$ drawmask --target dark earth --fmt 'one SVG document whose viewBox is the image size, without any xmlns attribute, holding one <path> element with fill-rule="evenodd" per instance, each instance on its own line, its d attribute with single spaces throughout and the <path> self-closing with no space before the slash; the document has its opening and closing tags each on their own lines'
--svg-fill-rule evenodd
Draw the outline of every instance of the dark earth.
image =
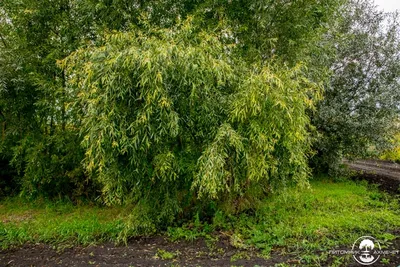
<svg viewBox="0 0 400 267">
<path fill-rule="evenodd" d="M 345 164 L 355 171 L 355 179 L 364 179 L 373 184 L 378 184 L 379 188 L 390 193 L 400 194 L 400 164 L 395 163 L 387 161 L 377 160 L 358 160 L 354 161 L 346 161 Z"/>
<path fill-rule="evenodd" d="M 297 255 L 289 253 L 283 248 L 277 248 L 272 251 L 269 259 L 261 258 L 257 251 L 241 251 L 231 246 L 228 238 L 220 234 L 219 241 L 211 243 L 201 239 L 191 242 L 186 241 L 172 242 L 160 236 L 131 240 L 127 246 L 116 246 L 112 244 L 106 244 L 86 247 L 58 248 L 42 244 L 32 244 L 17 248 L 5 250 L 0 250 L 0 267 L 7 266 L 116 266 L 225 266 L 278 266 L 320 266 L 332 266 L 333 258 L 329 257 L 327 261 L 317 265 L 302 263 Z M 381 189 L 395 195 L 399 195 L 400 177 L 400 169 L 399 164 L 381 161 L 363 160 L 364 161 L 345 162 L 349 167 L 357 172 L 356 179 L 365 179 L 374 184 L 378 184 Z M 386 262 L 379 261 L 371 266 L 392 266 L 396 267 L 400 266 L 400 251 L 389 256 L 385 256 Z M 394 240 L 387 250 L 394 251 L 400 250 L 400 238 Z M 344 266 L 356 267 L 362 265 L 351 259 Z M 351 250 L 350 243 L 348 247 L 339 248 L 345 250 Z M 400 232 L 394 233 L 399 236 Z"/>
<path fill-rule="evenodd" d="M 251 259 L 241 259 L 231 263 L 231 257 L 240 252 L 229 245 L 229 239 L 223 239 L 211 246 L 203 240 L 197 240 L 193 242 L 171 242 L 162 237 L 152 237 L 133 240 L 126 246 L 119 246 L 117 247 L 112 244 L 106 244 L 99 246 L 66 248 L 62 251 L 58 251 L 46 245 L 26 246 L 18 249 L 0 252 L 0 256 L 1 266 L 127 266 L 217 266 L 255 266 L 253 265 L 266 266 L 273 265 L 279 262 L 285 262 L 291 259 L 287 256 L 273 257 L 269 261 L 246 252 L 246 258 L 251 256 Z M 174 253 L 174 259 L 161 259 L 162 250 Z"/>
<path fill-rule="evenodd" d="M 0 266 L 122 266 L 208 266 L 275 266 L 280 263 L 287 264 L 279 266 L 319 266 L 319 265 L 307 265 L 301 262 L 296 256 L 289 253 L 284 253 L 284 250 L 280 249 L 273 250 L 269 259 L 264 259 L 258 256 L 256 252 L 242 251 L 236 249 L 230 246 L 228 238 L 222 239 L 211 246 L 203 240 L 197 240 L 193 242 L 172 242 L 168 241 L 162 237 L 152 237 L 133 240 L 126 246 L 115 246 L 112 244 L 106 244 L 99 246 L 79 247 L 60 249 L 55 249 L 48 245 L 39 244 L 35 245 L 26 245 L 22 248 L 0 251 Z M 400 254 L 399 253 L 384 258 L 389 259 L 389 264 L 385 264 L 381 262 L 368 266 L 396 266 L 400 265 Z M 171 252 L 175 255 L 173 259 L 162 259 L 160 255 L 162 250 Z M 400 247 L 400 239 L 396 239 L 388 250 L 398 250 Z M 353 267 L 361 265 L 350 259 L 350 262 L 344 265 Z M 328 261 L 320 265 L 321 266 L 331 266 L 332 259 L 328 259 Z M 341 249 L 348 250 L 352 248 L 341 248 Z M 233 260 L 235 257 L 241 259 Z"/>
</svg>

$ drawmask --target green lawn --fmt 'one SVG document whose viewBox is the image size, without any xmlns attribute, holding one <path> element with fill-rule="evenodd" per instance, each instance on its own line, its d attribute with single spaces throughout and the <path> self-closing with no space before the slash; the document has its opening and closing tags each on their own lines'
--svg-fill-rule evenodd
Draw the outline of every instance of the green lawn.
<svg viewBox="0 0 400 267">
<path fill-rule="evenodd" d="M 33 243 L 41 242 L 59 245 L 72 245 L 79 244 L 86 245 L 108 241 L 117 241 L 119 233 L 122 229 L 124 225 L 122 221 L 125 216 L 126 210 L 120 207 L 114 208 L 99 207 L 91 205 L 86 205 L 74 206 L 73 204 L 66 202 L 53 203 L 45 201 L 37 201 L 30 203 L 19 198 L 11 198 L 0 203 L 0 241 L 1 247 L 6 248 L 10 246 L 20 245 L 28 242 Z"/>
</svg>

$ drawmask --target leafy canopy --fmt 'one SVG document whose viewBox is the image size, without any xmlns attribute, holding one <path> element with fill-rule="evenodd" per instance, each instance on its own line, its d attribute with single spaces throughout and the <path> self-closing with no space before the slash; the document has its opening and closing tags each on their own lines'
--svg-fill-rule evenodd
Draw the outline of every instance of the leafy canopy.
<svg viewBox="0 0 400 267">
<path fill-rule="evenodd" d="M 107 35 L 100 46 L 91 45 L 72 54 L 62 63 L 68 72 L 70 86 L 74 90 L 83 109 L 82 128 L 86 170 L 102 184 L 104 201 L 109 204 L 143 197 L 160 192 L 164 195 L 169 193 L 193 190 L 198 197 L 218 198 L 223 199 L 229 196 L 240 196 L 247 193 L 249 188 L 261 186 L 261 190 L 269 190 L 273 186 L 294 180 L 305 185 L 309 171 L 307 162 L 310 146 L 307 128 L 310 122 L 305 109 L 312 108 L 320 93 L 319 87 L 306 79 L 302 65 L 291 68 L 272 62 L 268 65 L 247 64 L 235 55 L 236 43 L 222 43 L 217 33 L 203 31 L 189 19 L 171 29 L 152 28 L 145 31 L 135 28 L 128 32 L 118 32 Z"/>
<path fill-rule="evenodd" d="M 351 158 L 368 156 L 368 149 L 372 146 L 381 149 L 387 148 L 398 128 L 398 124 L 400 101 L 400 86 L 399 82 L 400 66 L 400 27 L 398 14 L 385 13 L 376 9 L 372 0 L 364 0 L 362 1 L 350 1 L 343 9 L 342 17 L 329 31 L 326 42 L 335 46 L 329 60 L 323 61 L 330 66 L 332 74 L 326 84 L 324 98 L 318 105 L 318 111 L 313 118 L 313 123 L 317 128 L 321 138 L 314 145 L 318 151 L 317 168 L 334 167 L 343 156 Z"/>
</svg>

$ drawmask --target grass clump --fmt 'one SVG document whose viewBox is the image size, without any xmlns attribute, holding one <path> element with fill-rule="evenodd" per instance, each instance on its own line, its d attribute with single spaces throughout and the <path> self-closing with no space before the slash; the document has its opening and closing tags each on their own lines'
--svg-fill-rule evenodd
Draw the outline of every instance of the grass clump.
<svg viewBox="0 0 400 267">
<path fill-rule="evenodd" d="M 158 249 L 156 254 L 155 257 L 157 258 L 161 258 L 163 260 L 171 260 L 175 258 L 179 253 L 179 251 L 173 252 L 167 251 L 162 249 Z"/>
</svg>

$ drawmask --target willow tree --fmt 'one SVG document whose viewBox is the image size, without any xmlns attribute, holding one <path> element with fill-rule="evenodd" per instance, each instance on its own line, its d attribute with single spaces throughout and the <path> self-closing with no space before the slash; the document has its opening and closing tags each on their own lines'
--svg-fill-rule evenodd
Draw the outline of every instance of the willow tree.
<svg viewBox="0 0 400 267">
<path fill-rule="evenodd" d="M 68 73 L 69 85 L 78 97 L 78 102 L 83 107 L 82 130 L 85 152 L 85 168 L 102 187 L 102 197 L 107 204 L 133 202 L 145 199 L 158 207 L 154 212 L 161 211 L 158 219 L 172 218 L 186 203 L 203 199 L 212 200 L 240 199 L 242 204 L 249 206 L 252 199 L 283 184 L 293 182 L 307 186 L 308 167 L 307 158 L 310 148 L 307 128 L 311 125 L 305 109 L 312 108 L 319 95 L 319 87 L 306 79 L 301 64 L 291 68 L 272 62 L 267 65 L 247 64 L 234 52 L 237 44 L 221 42 L 218 34 L 203 30 L 193 24 L 190 18 L 183 23 L 170 29 L 151 28 L 145 31 L 135 28 L 128 32 L 116 32 L 105 36 L 102 44 L 84 47 L 71 55 L 61 63 Z"/>
<path fill-rule="evenodd" d="M 333 53 L 323 62 L 331 67 L 332 74 L 325 88 L 325 99 L 319 103 L 318 111 L 313 120 L 321 136 L 315 146 L 318 152 L 314 159 L 317 167 L 325 171 L 326 169 L 335 170 L 343 156 L 350 158 L 365 157 L 368 153 L 368 148 L 375 146 L 378 150 L 390 146 L 390 141 L 398 129 L 397 122 L 400 110 L 400 86 L 399 82 L 400 66 L 400 30 L 398 13 L 387 13 L 378 10 L 372 1 L 368 0 L 350 1 L 344 8 L 341 19 L 334 24 L 329 31 L 326 42 L 334 45 Z"/>
</svg>

